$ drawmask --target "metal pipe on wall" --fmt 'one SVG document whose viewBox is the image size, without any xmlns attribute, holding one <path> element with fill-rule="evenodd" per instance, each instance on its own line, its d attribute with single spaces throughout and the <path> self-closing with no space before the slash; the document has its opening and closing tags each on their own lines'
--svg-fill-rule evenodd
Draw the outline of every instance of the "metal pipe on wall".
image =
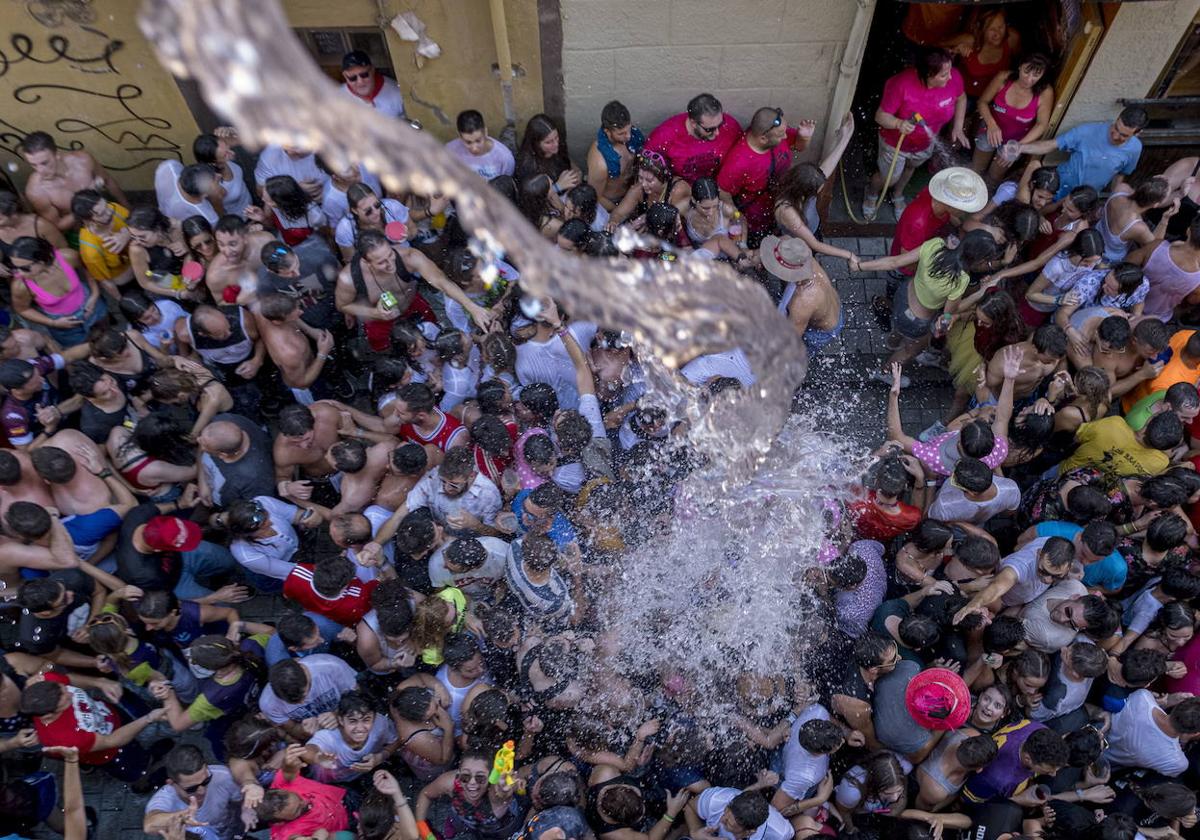
<svg viewBox="0 0 1200 840">
<path fill-rule="evenodd" d="M 513 65 L 508 36 L 506 13 L 504 7 L 504 0 L 489 0 L 492 25 L 498 63 L 498 71 L 502 97 L 502 101 L 506 125 L 499 139 L 511 148 L 516 147 L 516 116 L 513 98 Z"/>
<path fill-rule="evenodd" d="M 835 134 L 844 116 L 850 109 L 854 97 L 877 0 L 856 0 L 857 7 L 839 67 L 839 73 L 830 108 L 823 141 L 823 149 L 831 149 L 835 141 Z"/>
</svg>

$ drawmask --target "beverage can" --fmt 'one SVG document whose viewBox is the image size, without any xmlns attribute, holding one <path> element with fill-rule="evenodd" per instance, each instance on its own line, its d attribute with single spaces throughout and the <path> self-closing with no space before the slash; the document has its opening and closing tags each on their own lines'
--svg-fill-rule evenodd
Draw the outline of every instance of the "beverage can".
<svg viewBox="0 0 1200 840">
<path fill-rule="evenodd" d="M 398 302 L 395 296 L 392 292 L 386 290 L 381 292 L 379 299 L 379 305 L 386 311 L 390 311 L 396 308 L 398 304 Z"/>
</svg>

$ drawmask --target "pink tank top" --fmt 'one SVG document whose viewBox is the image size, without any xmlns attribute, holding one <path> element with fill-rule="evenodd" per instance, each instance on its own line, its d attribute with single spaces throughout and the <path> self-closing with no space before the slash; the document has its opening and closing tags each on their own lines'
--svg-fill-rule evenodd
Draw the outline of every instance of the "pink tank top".
<svg viewBox="0 0 1200 840">
<path fill-rule="evenodd" d="M 1024 108 L 1018 109 L 1011 106 L 1007 103 L 1006 94 L 1015 82 L 1011 81 L 1005 83 L 995 96 L 990 106 L 994 118 L 1002 133 L 1004 141 L 1021 139 L 1029 130 L 1036 120 L 1039 102 L 1039 96 L 1035 94 Z"/>
<path fill-rule="evenodd" d="M 1145 300 L 1144 313 L 1165 321 L 1171 319 L 1175 308 L 1200 285 L 1200 271 L 1188 272 L 1179 267 L 1170 256 L 1172 243 L 1164 241 L 1154 250 L 1144 266 L 1145 277 L 1149 282 L 1150 288 Z"/>
<path fill-rule="evenodd" d="M 47 315 L 56 316 L 66 316 L 73 315 L 81 309 L 85 301 L 85 289 L 76 272 L 63 258 L 59 251 L 55 250 L 56 261 L 68 280 L 71 288 L 64 296 L 57 296 L 43 289 L 26 276 L 20 277 L 34 297 L 37 307 Z"/>
</svg>

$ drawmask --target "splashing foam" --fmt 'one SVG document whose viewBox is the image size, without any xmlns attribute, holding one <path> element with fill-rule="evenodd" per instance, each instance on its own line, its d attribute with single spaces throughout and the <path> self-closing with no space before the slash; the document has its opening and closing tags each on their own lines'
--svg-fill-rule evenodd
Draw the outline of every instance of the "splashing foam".
<svg viewBox="0 0 1200 840">
<path fill-rule="evenodd" d="M 676 517 L 665 533 L 625 558 L 600 604 L 620 630 L 621 656 L 638 672 L 682 659 L 692 675 L 735 669 L 773 672 L 781 651 L 794 648 L 806 592 L 801 573 L 811 563 L 824 532 L 820 503 L 847 487 L 847 449 L 799 418 L 788 421 L 792 395 L 807 373 L 807 356 L 799 337 L 759 288 L 724 265 L 685 256 L 676 262 L 581 259 L 553 247 L 500 196 L 426 134 L 394 122 L 340 93 L 312 62 L 292 34 L 278 3 L 259 0 L 148 0 L 139 24 L 168 70 L 197 80 L 208 103 L 237 127 L 246 145 L 277 143 L 320 151 L 336 167 L 364 160 L 392 191 L 440 192 L 454 200 L 461 222 L 487 263 L 504 252 L 522 269 L 521 286 L 529 295 L 553 295 L 575 316 L 630 333 L 647 363 L 649 399 L 689 425 L 688 443 L 707 460 L 676 494 Z M 674 370 L 697 355 L 729 350 L 741 346 L 760 379 L 737 398 L 707 399 L 702 389 L 682 387 Z"/>
</svg>

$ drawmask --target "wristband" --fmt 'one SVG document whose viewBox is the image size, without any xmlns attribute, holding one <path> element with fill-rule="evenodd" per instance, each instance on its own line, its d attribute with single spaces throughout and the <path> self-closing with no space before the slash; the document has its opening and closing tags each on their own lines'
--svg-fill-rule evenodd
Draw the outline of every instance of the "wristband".
<svg viewBox="0 0 1200 840">
<path fill-rule="evenodd" d="M 666 813 L 664 813 L 660 819 L 667 822 L 669 824 L 673 823 L 676 818 Z"/>
<path fill-rule="evenodd" d="M 94 474 L 98 477 L 102 479 L 107 479 L 113 475 L 112 469 L 105 468 L 101 472 Z"/>
</svg>

